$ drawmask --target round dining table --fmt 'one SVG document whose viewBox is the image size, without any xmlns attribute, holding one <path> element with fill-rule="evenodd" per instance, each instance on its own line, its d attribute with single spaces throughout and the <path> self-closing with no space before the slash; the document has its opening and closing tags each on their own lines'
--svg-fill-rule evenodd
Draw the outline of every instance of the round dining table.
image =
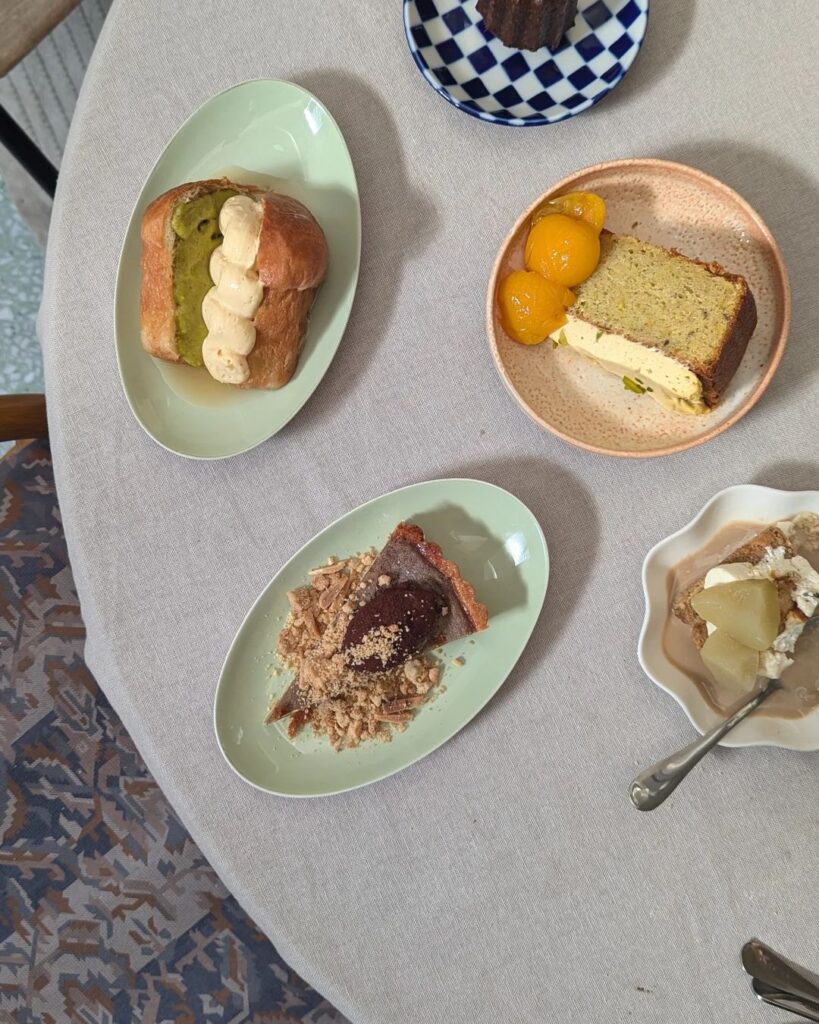
<svg viewBox="0 0 819 1024">
<path fill-rule="evenodd" d="M 695 731 L 676 702 L 645 678 L 635 654 L 643 610 L 640 563 L 651 546 L 688 522 L 717 491 L 743 481 L 796 490 L 819 487 L 819 247 L 819 147 L 816 1 L 653 0 L 644 48 L 624 81 L 599 106 L 560 124 L 522 129 L 481 123 L 444 102 L 420 75 L 407 48 L 399 0 L 202 0 L 192 5 L 153 0 L 115 0 L 92 59 L 69 138 L 51 223 L 40 331 L 45 360 L 48 413 L 62 517 L 87 630 L 87 661 L 167 796 L 222 879 L 291 965 L 356 1024 L 460 1024 L 555 1021 L 561 1024 L 742 1024 L 779 1018 L 755 1001 L 738 959 L 743 942 L 756 935 L 807 966 L 819 967 L 814 855 L 819 841 L 819 762 L 816 755 L 766 747 L 716 750 L 662 808 L 645 815 L 630 806 L 628 785 L 639 770 L 693 738 Z M 466 728 L 429 757 L 386 780 L 346 794 L 303 801 L 257 792 L 229 769 L 213 735 L 213 697 L 225 653 L 248 608 L 276 571 L 316 532 L 359 503 L 402 485 L 441 476 L 479 478 L 509 489 L 529 506 L 542 526 L 551 553 L 551 578 L 542 614 L 524 654 L 498 694 Z M 127 405 L 116 367 L 113 304 L 118 258 L 131 211 L 152 165 L 183 121 L 209 97 L 235 83 L 261 77 L 289 80 L 313 92 L 331 110 L 349 145 L 360 190 L 363 225 L 361 274 L 351 318 L 334 363 L 304 409 L 274 437 L 246 454 L 220 461 L 191 461 L 164 450 L 142 431 Z M 783 248 L 793 293 L 793 321 L 783 362 L 762 399 L 740 422 L 702 446 L 662 459 L 617 459 L 571 447 L 527 418 L 496 372 L 486 335 L 485 289 L 498 248 L 520 212 L 552 184 L 583 165 L 634 155 L 692 164 L 729 184 L 758 210 Z"/>
</svg>

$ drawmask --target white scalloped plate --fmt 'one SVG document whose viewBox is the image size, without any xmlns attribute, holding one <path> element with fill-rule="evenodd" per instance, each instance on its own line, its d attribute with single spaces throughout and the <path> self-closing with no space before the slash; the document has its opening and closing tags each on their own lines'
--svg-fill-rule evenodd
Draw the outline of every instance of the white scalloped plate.
<svg viewBox="0 0 819 1024">
<path fill-rule="evenodd" d="M 683 559 L 702 548 L 722 527 L 737 521 L 758 522 L 761 527 L 776 521 L 790 518 L 802 511 L 819 512 L 819 491 L 783 491 L 756 485 L 736 485 L 716 494 L 689 524 L 656 545 L 644 559 L 642 577 L 646 608 L 638 646 L 638 656 L 642 668 L 655 684 L 673 696 L 682 707 L 695 727 L 703 734 L 723 718 L 707 701 L 696 683 L 670 660 L 663 647 L 663 634 L 669 611 L 668 576 L 673 567 Z M 819 707 L 810 713 L 798 718 L 784 718 L 762 713 L 755 714 L 731 732 L 722 745 L 730 747 L 768 745 L 803 751 L 819 750 Z"/>
</svg>

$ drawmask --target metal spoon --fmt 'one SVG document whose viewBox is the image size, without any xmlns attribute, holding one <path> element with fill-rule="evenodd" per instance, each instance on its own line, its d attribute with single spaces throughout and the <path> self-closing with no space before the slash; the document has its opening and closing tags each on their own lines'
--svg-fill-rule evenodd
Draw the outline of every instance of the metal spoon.
<svg viewBox="0 0 819 1024">
<path fill-rule="evenodd" d="M 819 1021 L 819 976 L 782 956 L 758 939 L 752 939 L 742 948 L 742 963 L 745 970 L 752 978 L 752 988 L 759 998 L 767 1003 L 800 1015 L 810 1020 Z"/>
<path fill-rule="evenodd" d="M 769 987 L 800 996 L 819 1005 L 819 976 L 785 957 L 757 938 L 753 938 L 743 946 L 741 956 L 742 965 L 747 974 L 753 979 Z"/>
<path fill-rule="evenodd" d="M 630 789 L 630 796 L 633 803 L 639 810 L 648 811 L 660 806 L 695 766 L 721 739 L 754 711 L 774 692 L 782 686 L 778 680 L 766 679 L 763 688 L 757 691 L 729 718 L 683 749 L 640 773 L 633 782 Z"/>
<path fill-rule="evenodd" d="M 751 983 L 753 991 L 761 1001 L 767 1004 L 794 1014 L 814 1022 L 819 1022 L 819 1003 L 814 1003 L 803 998 L 766 985 L 762 982 L 755 980 Z"/>
</svg>

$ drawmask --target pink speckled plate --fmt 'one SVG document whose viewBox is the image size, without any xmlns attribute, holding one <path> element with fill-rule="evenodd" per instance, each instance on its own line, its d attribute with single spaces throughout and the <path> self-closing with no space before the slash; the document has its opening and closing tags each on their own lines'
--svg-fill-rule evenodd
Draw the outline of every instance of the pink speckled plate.
<svg viewBox="0 0 819 1024">
<path fill-rule="evenodd" d="M 507 387 L 532 418 L 564 440 L 599 453 L 625 457 L 646 457 L 670 454 L 704 443 L 737 422 L 760 398 L 778 366 L 786 342 L 790 318 L 790 295 L 787 274 L 779 247 L 759 215 L 735 191 L 702 172 L 680 164 L 655 159 L 631 159 L 605 163 L 586 168 L 557 183 L 524 212 L 501 247 L 490 278 L 487 300 L 488 335 L 496 364 Z M 510 340 L 501 327 L 495 296 L 498 279 L 523 266 L 523 252 L 533 210 L 547 198 L 571 191 L 593 191 L 604 197 L 607 207 L 606 227 L 614 232 L 632 234 L 655 244 L 676 248 L 687 255 L 722 264 L 726 269 L 746 276 L 756 300 L 759 321 L 740 367 L 718 408 L 703 416 L 688 416 L 663 409 L 647 396 L 637 396 L 625 390 L 620 380 L 571 350 L 550 345 L 524 346 Z"/>
</svg>

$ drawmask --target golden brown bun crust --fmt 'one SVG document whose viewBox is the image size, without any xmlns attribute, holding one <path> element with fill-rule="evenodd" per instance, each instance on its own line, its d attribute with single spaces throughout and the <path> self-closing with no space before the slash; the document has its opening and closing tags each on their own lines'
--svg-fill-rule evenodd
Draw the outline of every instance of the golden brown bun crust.
<svg viewBox="0 0 819 1024">
<path fill-rule="evenodd" d="M 291 379 L 296 369 L 300 353 L 306 337 L 310 311 L 316 294 L 316 288 L 279 290 L 270 288 L 265 290 L 264 297 L 255 317 L 256 341 L 253 349 L 247 357 L 250 375 L 247 381 L 239 387 L 246 389 L 267 389 L 281 387 Z"/>
<path fill-rule="evenodd" d="M 268 192 L 263 195 L 264 211 L 257 258 L 260 280 L 264 287 L 264 296 L 255 317 L 256 342 L 248 358 L 250 377 L 241 387 L 247 389 L 269 389 L 281 387 L 293 377 L 306 336 L 310 311 L 319 285 L 325 276 L 328 260 L 328 251 L 323 231 L 308 209 L 296 200 L 280 194 Z"/>
<path fill-rule="evenodd" d="M 488 626 L 488 611 L 485 605 L 477 601 L 474 587 L 461 576 L 458 566 L 444 557 L 441 547 L 433 542 L 427 541 L 421 528 L 411 523 L 400 523 L 392 532 L 390 539 L 400 539 L 416 547 L 423 557 L 449 580 L 465 613 L 476 631 L 481 631 Z"/>
<path fill-rule="evenodd" d="M 288 382 L 294 373 L 306 335 L 310 309 L 327 267 L 328 251 L 323 231 L 308 209 L 296 200 L 255 186 L 240 185 L 223 178 L 183 184 L 164 193 L 150 204 L 143 215 L 141 230 L 142 246 L 141 332 L 143 347 L 154 357 L 175 362 L 180 361 L 175 334 L 175 309 L 173 297 L 173 258 L 175 238 L 171 225 L 172 214 L 177 205 L 209 192 L 229 188 L 262 201 L 264 206 L 257 262 L 264 294 L 255 319 L 256 343 L 248 359 L 250 376 L 243 388 L 277 388 Z"/>
<path fill-rule="evenodd" d="M 268 191 L 263 197 L 265 204 L 257 258 L 261 282 L 265 287 L 280 290 L 317 288 L 325 276 L 328 257 L 326 241 L 321 228 L 307 207 L 293 198 Z"/>
</svg>

